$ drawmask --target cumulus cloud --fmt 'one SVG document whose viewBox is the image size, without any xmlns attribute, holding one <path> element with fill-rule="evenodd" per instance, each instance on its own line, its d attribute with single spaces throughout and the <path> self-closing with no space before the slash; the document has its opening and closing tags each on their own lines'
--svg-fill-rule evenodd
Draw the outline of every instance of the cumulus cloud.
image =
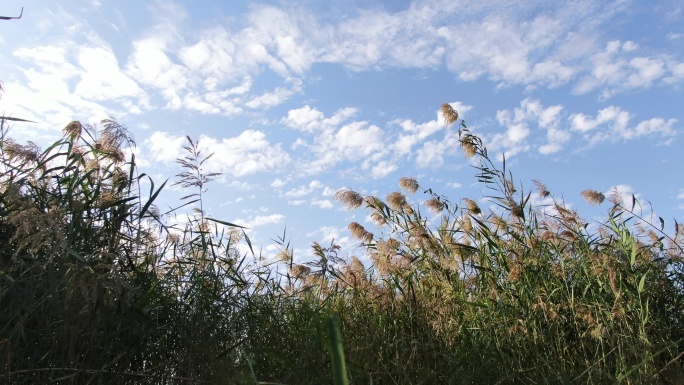
<svg viewBox="0 0 684 385">
<path fill-rule="evenodd" d="M 317 128 L 324 117 L 323 113 L 314 108 L 312 108 L 308 105 L 303 106 L 305 107 L 288 111 L 287 117 L 281 119 L 281 123 L 293 128 L 299 129 L 306 132 L 312 132 Z"/>
<path fill-rule="evenodd" d="M 279 144 L 271 144 L 263 132 L 255 130 L 246 130 L 236 137 L 217 139 L 205 136 L 200 137 L 200 144 L 206 148 L 208 153 L 216 153 L 207 163 L 208 168 L 236 176 L 248 175 L 260 172 L 277 170 L 289 163 L 290 157 L 288 153 L 281 149 Z"/>
<path fill-rule="evenodd" d="M 574 87 L 576 93 L 586 93 L 602 87 L 601 98 L 607 98 L 617 93 L 628 89 L 647 88 L 658 82 L 669 83 L 680 81 L 682 77 L 676 62 L 669 56 L 665 54 L 660 54 L 653 56 L 638 56 L 638 45 L 631 41 L 624 41 L 614 40 L 607 43 L 604 50 L 592 55 L 592 66 L 589 72 L 582 76 Z"/>
<path fill-rule="evenodd" d="M 80 45 L 68 41 L 55 45 L 47 45 L 28 48 L 20 48 L 13 51 L 13 56 L 18 59 L 25 81 L 14 78 L 5 83 L 7 94 L 4 100 L 4 109 L 20 114 L 24 118 L 41 122 L 33 126 L 43 129 L 60 128 L 75 118 L 81 119 L 86 123 L 95 122 L 114 115 L 122 117 L 128 114 L 137 114 L 148 108 L 148 97 L 141 87 L 121 70 L 114 54 L 109 46 Z M 104 106 L 103 101 L 111 102 Z"/>
<path fill-rule="evenodd" d="M 654 136 L 664 138 L 671 138 L 675 136 L 677 132 L 674 126 L 678 121 L 672 118 L 668 119 L 657 117 L 642 121 L 631 127 L 630 122 L 634 116 L 618 107 L 611 106 L 606 108 L 599 110 L 595 117 L 593 117 L 580 113 L 576 114 L 572 114 L 569 118 L 573 130 L 584 133 L 586 138 L 593 144 L 604 141 L 629 140 L 646 136 Z"/>
<path fill-rule="evenodd" d="M 504 133 L 497 133 L 485 137 L 488 149 L 495 151 L 502 151 L 504 155 L 499 155 L 500 159 L 504 156 L 510 157 L 528 149 L 532 146 L 527 140 L 533 133 L 535 128 L 546 130 L 546 142 L 537 146 L 538 152 L 545 155 L 560 151 L 571 136 L 569 132 L 561 127 L 561 114 L 564 108 L 560 105 L 555 105 L 545 108 L 540 101 L 527 98 L 520 102 L 520 106 L 512 110 L 498 110 L 496 116 L 497 122 L 506 129 Z"/>
<path fill-rule="evenodd" d="M 389 122 L 385 128 L 362 121 L 350 120 L 359 112 L 354 108 L 342 108 L 329 117 L 315 108 L 306 105 L 300 108 L 289 110 L 280 122 L 288 127 L 312 136 L 310 142 L 300 137 L 291 146 L 301 154 L 301 148 L 307 148 L 304 157 L 296 162 L 303 165 L 302 170 L 306 175 L 316 174 L 343 163 L 355 164 L 375 179 L 384 178 L 398 169 L 399 163 L 415 158 L 416 165 L 422 168 L 437 167 L 443 164 L 445 156 L 454 154 L 458 147 L 458 139 L 456 131 L 452 129 L 446 129 L 438 111 L 435 111 L 435 119 L 420 123 L 407 119 L 396 119 Z M 459 102 L 451 104 L 463 115 L 473 107 Z"/>
<path fill-rule="evenodd" d="M 200 149 L 206 154 L 215 154 L 206 162 L 207 172 L 219 172 L 239 177 L 260 172 L 277 170 L 291 161 L 289 155 L 281 149 L 279 144 L 271 144 L 263 132 L 255 130 L 245 130 L 235 137 L 219 139 L 203 135 L 197 140 Z M 177 136 L 164 132 L 156 131 L 144 142 L 153 159 L 164 162 L 170 162 L 182 155 L 183 151 L 182 147 L 187 144 L 185 136 Z"/>
<path fill-rule="evenodd" d="M 157 161 L 168 162 L 172 162 L 182 155 L 183 147 L 186 143 L 186 138 L 182 136 L 175 136 L 166 132 L 156 131 L 151 134 L 149 138 L 144 142 L 152 158 Z"/>
</svg>

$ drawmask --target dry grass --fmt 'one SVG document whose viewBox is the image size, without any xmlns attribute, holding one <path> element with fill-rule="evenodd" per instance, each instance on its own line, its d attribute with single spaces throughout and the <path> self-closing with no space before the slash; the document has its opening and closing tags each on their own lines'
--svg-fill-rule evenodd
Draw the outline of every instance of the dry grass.
<svg viewBox="0 0 684 385">
<path fill-rule="evenodd" d="M 581 195 L 594 204 L 606 204 L 607 218 L 593 233 L 578 213 L 566 209 L 539 180 L 534 182 L 538 195 L 553 199 L 555 211 L 530 206 L 530 193 L 513 183 L 513 173 L 492 163 L 481 140 L 460 121 L 461 144 L 466 155 L 476 157 L 477 179 L 492 193 L 486 197 L 453 201 L 428 189 L 421 205 L 400 192 L 390 192 L 385 200 L 343 189 L 334 195 L 346 208 L 366 210 L 379 228 L 369 229 L 352 222 L 348 229 L 365 247 L 373 266 L 364 266 L 358 258 L 342 259 L 339 246 L 313 243 L 316 260 L 297 265 L 285 234 L 276 241 L 281 249 L 279 264 L 263 267 L 257 256 L 238 253 L 237 242 L 251 243 L 240 227 L 211 217 L 201 206 L 209 183 L 217 174 L 203 174 L 200 167 L 208 158 L 189 137 L 177 183 L 189 191 L 182 204 L 196 208 L 188 223 L 176 228 L 168 224 L 175 212 L 161 213 L 153 203 L 166 183 L 142 193 L 134 158 L 123 159 L 123 150 L 133 142 L 124 127 L 109 119 L 98 127 L 72 122 L 64 129 L 64 138 L 45 150 L 19 145 L 7 137 L 3 120 L 0 189 L 0 377 L 7 384 L 50 383 L 119 383 L 123 384 L 248 383 L 316 384 L 349 379 L 351 383 L 427 384 L 436 383 L 682 383 L 684 342 L 684 272 L 682 268 L 684 229 L 676 222 L 674 232 L 645 224 L 631 206 L 614 197 L 609 205 L 601 193 L 586 189 Z M 414 178 L 402 178 L 398 185 L 410 195 L 422 188 Z M 447 126 L 458 122 L 458 113 L 449 105 L 441 106 Z M 496 211 L 484 211 L 477 202 L 492 202 Z"/>
</svg>

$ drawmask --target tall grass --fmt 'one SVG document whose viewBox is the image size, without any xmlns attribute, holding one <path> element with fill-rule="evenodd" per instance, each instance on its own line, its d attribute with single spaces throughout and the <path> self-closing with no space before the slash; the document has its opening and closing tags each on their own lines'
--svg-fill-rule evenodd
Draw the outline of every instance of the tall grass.
<svg viewBox="0 0 684 385">
<path fill-rule="evenodd" d="M 684 227 L 675 221 L 673 230 L 665 229 L 665 221 L 650 225 L 639 216 L 638 203 L 588 190 L 582 194 L 589 202 L 606 206 L 605 222 L 590 225 L 536 180 L 534 193 L 519 185 L 505 165 L 492 162 L 481 140 L 471 133 L 448 104 L 441 108 L 446 124 L 458 124 L 462 147 L 475 166 L 477 180 L 488 189 L 487 196 L 453 201 L 407 177 L 400 180 L 400 189 L 383 197 L 361 195 L 351 190 L 340 190 L 335 197 L 349 209 L 364 209 L 378 225 L 371 229 L 352 222 L 348 229 L 367 249 L 365 258 L 342 258 L 339 245 L 312 243 L 315 259 L 305 264 L 296 264 L 285 233 L 278 239 L 280 263 L 264 266 L 254 251 L 241 255 L 237 244 L 252 244 L 240 226 L 212 217 L 202 206 L 208 185 L 217 174 L 203 174 L 201 167 L 212 154 L 202 154 L 198 143 L 189 138 L 175 183 L 188 191 L 178 208 L 163 213 L 154 203 L 167 182 L 157 185 L 135 165 L 135 157 L 123 155 L 133 141 L 125 127 L 110 119 L 93 126 L 72 122 L 63 130 L 64 137 L 43 151 L 33 144 L 19 145 L 7 136 L 6 120 L 2 120 L 0 195 L 0 378 L 3 383 L 181 384 L 190 383 L 299 384 L 344 383 L 366 384 L 501 383 L 531 384 L 542 383 L 682 383 L 684 344 L 684 272 L 682 266 Z M 539 194 L 547 206 L 533 206 L 533 194 Z M 364 266 L 360 259 L 372 260 L 372 266 Z"/>
</svg>

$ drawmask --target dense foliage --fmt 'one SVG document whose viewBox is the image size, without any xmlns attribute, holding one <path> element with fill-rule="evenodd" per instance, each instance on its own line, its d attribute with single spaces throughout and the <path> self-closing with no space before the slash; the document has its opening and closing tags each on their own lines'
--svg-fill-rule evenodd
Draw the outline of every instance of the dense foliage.
<svg viewBox="0 0 684 385">
<path fill-rule="evenodd" d="M 412 178 L 401 178 L 401 189 L 382 199 L 342 189 L 335 197 L 352 210 L 362 206 L 379 226 L 371 231 L 354 222 L 348 228 L 366 247 L 373 266 L 365 267 L 358 258 L 341 259 L 338 245 L 313 245 L 317 260 L 297 265 L 283 234 L 279 264 L 264 265 L 253 251 L 242 255 L 237 244 L 252 246 L 240 227 L 208 216 L 201 205 L 207 185 L 216 174 L 202 174 L 201 164 L 208 159 L 189 137 L 177 184 L 189 191 L 178 209 L 163 213 L 153 204 L 162 188 L 136 168 L 135 157 L 124 155 L 133 141 L 126 129 L 111 119 L 95 127 L 72 121 L 64 130 L 64 137 L 44 151 L 32 144 L 20 145 L 10 139 L 3 119 L 0 176 L 0 381 L 7 384 L 61 383 L 68 384 L 224 384 L 245 383 L 316 384 L 333 382 L 332 366 L 344 368 L 351 384 L 520 383 L 682 383 L 684 344 L 684 227 L 675 222 L 673 231 L 643 222 L 637 201 L 624 202 L 618 194 L 608 198 L 590 189 L 582 193 L 590 202 L 608 205 L 605 223 L 588 224 L 536 181 L 537 193 L 545 205 L 533 206 L 533 194 L 514 184 L 510 171 L 494 166 L 479 138 L 471 134 L 448 104 L 441 109 L 447 124 L 460 123 L 462 147 L 478 170 L 478 180 L 490 191 L 495 210 L 480 209 L 482 199 L 453 201 L 428 189 L 424 203 L 410 196 L 423 188 Z M 340 344 L 332 320 L 340 320 L 345 357 L 335 353 Z M 185 221 L 174 216 L 190 206 L 195 208 Z M 344 369 L 335 377 L 338 384 L 345 381 Z"/>
</svg>

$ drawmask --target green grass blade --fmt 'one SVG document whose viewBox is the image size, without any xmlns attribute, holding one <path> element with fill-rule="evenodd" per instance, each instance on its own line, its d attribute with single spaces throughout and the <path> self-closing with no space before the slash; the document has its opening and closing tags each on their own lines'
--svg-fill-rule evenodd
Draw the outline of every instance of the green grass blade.
<svg viewBox="0 0 684 385">
<path fill-rule="evenodd" d="M 328 317 L 328 329 L 332 359 L 332 366 L 334 382 L 335 385 L 349 385 L 344 354 L 342 337 L 338 319 L 335 315 Z"/>
</svg>

